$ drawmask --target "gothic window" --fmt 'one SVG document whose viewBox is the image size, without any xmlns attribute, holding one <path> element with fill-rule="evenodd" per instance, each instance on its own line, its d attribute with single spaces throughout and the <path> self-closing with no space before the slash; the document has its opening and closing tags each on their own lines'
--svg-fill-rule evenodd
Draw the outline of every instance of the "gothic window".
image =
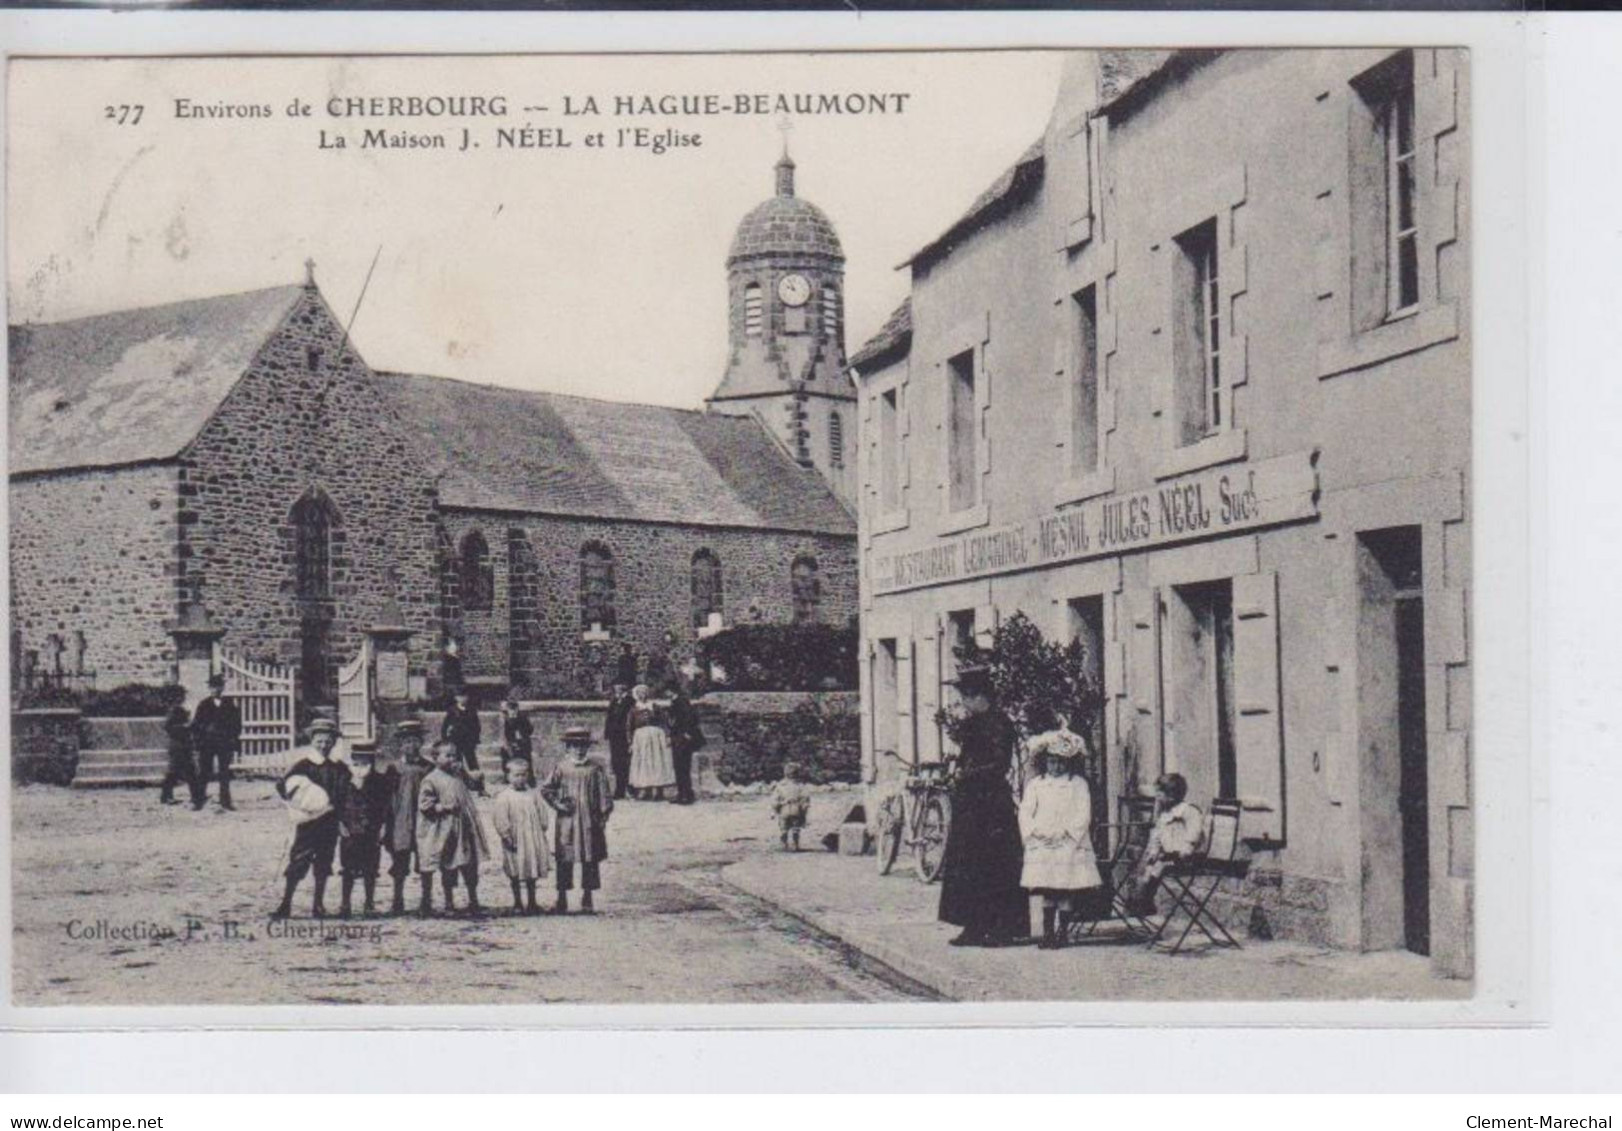
<svg viewBox="0 0 1622 1131">
<path fill-rule="evenodd" d="M 459 577 L 461 605 L 464 611 L 489 611 L 493 604 L 494 588 L 493 565 L 487 541 L 480 531 L 475 530 L 468 533 L 462 541 L 459 558 Z"/>
<path fill-rule="evenodd" d="M 319 491 L 312 491 L 294 505 L 291 516 L 294 529 L 297 596 L 303 600 L 326 600 L 332 597 L 332 552 L 333 528 L 336 524 L 336 511 L 329 499 Z"/>
<path fill-rule="evenodd" d="M 802 555 L 794 560 L 791 572 L 791 584 L 793 599 L 793 619 L 796 624 L 815 623 L 818 619 L 821 596 L 821 589 L 816 558 Z"/>
<path fill-rule="evenodd" d="M 691 564 L 691 618 L 694 629 L 706 628 L 712 615 L 720 615 L 723 611 L 722 569 L 719 559 L 709 550 L 702 549 L 694 553 Z"/>
<path fill-rule="evenodd" d="M 763 306 L 762 289 L 758 284 L 750 283 L 744 289 L 744 298 L 743 302 L 745 334 L 750 337 L 757 337 L 761 335 L 763 322 Z"/>
<path fill-rule="evenodd" d="M 829 461 L 832 468 L 844 468 L 844 449 L 843 422 L 840 413 L 836 410 L 830 410 L 828 425 L 829 447 Z"/>
<path fill-rule="evenodd" d="M 615 579 L 613 554 L 600 543 L 591 542 L 584 545 L 580 552 L 580 598 L 582 627 L 588 631 L 595 627 L 606 630 L 615 625 Z"/>
</svg>

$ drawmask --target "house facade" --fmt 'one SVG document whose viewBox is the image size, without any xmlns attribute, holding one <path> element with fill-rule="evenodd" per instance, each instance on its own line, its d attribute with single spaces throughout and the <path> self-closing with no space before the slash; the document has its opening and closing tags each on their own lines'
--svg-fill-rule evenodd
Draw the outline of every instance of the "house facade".
<svg viewBox="0 0 1622 1131">
<path fill-rule="evenodd" d="M 1472 971 L 1472 820 L 1470 786 L 1470 453 L 1468 77 L 1464 52 L 1432 50 L 1095 52 L 1072 58 L 1044 136 L 944 234 L 910 259 L 910 300 L 851 360 L 859 385 L 864 744 L 871 779 L 895 772 L 882 750 L 934 760 L 946 747 L 934 713 L 948 701 L 954 644 L 989 635 L 1018 610 L 1054 639 L 1083 641 L 1106 702 L 1096 732 L 1109 799 L 1147 791 L 1162 771 L 1183 773 L 1193 799 L 1238 798 L 1252 869 L 1242 889 L 1224 893 L 1224 914 L 1242 928 L 1364 950 L 1408 948 L 1454 976 Z"/>
</svg>

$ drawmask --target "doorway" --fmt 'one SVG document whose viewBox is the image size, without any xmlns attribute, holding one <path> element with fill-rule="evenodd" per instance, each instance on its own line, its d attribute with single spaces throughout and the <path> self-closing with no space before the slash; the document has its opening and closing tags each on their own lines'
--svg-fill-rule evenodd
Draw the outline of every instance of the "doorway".
<svg viewBox="0 0 1622 1131">
<path fill-rule="evenodd" d="M 898 753 L 899 723 L 898 645 L 895 638 L 878 639 L 873 654 L 872 683 L 873 722 L 873 751 L 881 775 L 892 760 L 884 758 L 882 752 Z"/>
<path fill-rule="evenodd" d="M 1365 950 L 1404 948 L 1424 956 L 1430 949 L 1429 809 L 1422 555 L 1421 528 L 1407 525 L 1358 535 L 1358 695 L 1362 825 L 1363 933 Z"/>
</svg>

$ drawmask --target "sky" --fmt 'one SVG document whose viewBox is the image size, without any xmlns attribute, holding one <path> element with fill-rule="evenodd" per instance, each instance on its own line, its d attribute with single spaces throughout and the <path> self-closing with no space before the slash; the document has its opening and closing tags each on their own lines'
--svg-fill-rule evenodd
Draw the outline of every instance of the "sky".
<svg viewBox="0 0 1622 1131">
<path fill-rule="evenodd" d="M 739 219 L 773 191 L 773 167 L 786 141 L 797 164 L 797 194 L 821 206 L 838 230 L 846 253 L 847 351 L 853 353 L 907 293 L 907 274 L 894 268 L 945 228 L 1044 130 L 1063 57 L 1050 51 L 742 55 L 18 60 L 9 68 L 8 320 L 37 322 L 300 281 L 311 258 L 320 287 L 372 367 L 614 399 L 696 407 L 721 378 L 726 348 L 725 253 Z M 865 114 L 615 116 L 616 97 L 716 94 L 727 105 L 739 94 L 907 94 L 903 113 Z M 325 109 L 329 97 L 506 97 L 506 118 L 333 118 Z M 444 134 L 448 150 L 360 148 L 365 128 Z M 664 151 L 613 147 L 621 127 L 699 135 L 700 142 Z M 558 127 L 571 148 L 498 148 L 496 128 Z M 177 99 L 195 108 L 268 107 L 270 117 L 177 117 Z M 603 114 L 563 116 L 563 98 L 579 109 L 592 96 Z M 603 130 L 608 148 L 587 148 L 586 135 Z M 285 113 L 295 99 L 311 105 L 309 117 Z M 464 124 L 480 146 L 459 153 Z"/>
</svg>

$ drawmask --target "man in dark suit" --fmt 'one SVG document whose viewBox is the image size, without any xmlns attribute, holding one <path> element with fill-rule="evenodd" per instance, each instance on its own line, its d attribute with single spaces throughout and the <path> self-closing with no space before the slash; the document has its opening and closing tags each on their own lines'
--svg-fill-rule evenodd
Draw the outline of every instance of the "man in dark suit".
<svg viewBox="0 0 1622 1131">
<path fill-rule="evenodd" d="M 192 783 L 193 810 L 200 810 L 206 802 L 206 790 L 209 778 L 217 773 L 220 809 L 228 811 L 234 810 L 230 792 L 231 765 L 239 753 L 242 722 L 239 707 L 224 697 L 225 678 L 223 674 L 214 674 L 209 678 L 210 695 L 197 706 L 191 725 L 192 743 L 197 755 L 197 772 Z"/>
<path fill-rule="evenodd" d="M 456 749 L 465 767 L 470 771 L 478 771 L 477 747 L 481 738 L 481 727 L 477 712 L 470 707 L 468 693 L 465 688 L 457 688 L 453 694 L 453 701 L 446 712 L 442 727 L 442 739 L 451 743 Z"/>
<path fill-rule="evenodd" d="M 625 799 L 631 760 L 631 736 L 629 728 L 629 718 L 634 702 L 630 694 L 630 685 L 623 681 L 616 681 L 607 711 L 604 738 L 609 747 L 611 767 L 614 780 L 614 799 Z"/>
<path fill-rule="evenodd" d="M 670 733 L 677 789 L 676 803 L 685 805 L 692 804 L 695 799 L 692 781 L 693 754 L 705 745 L 705 738 L 700 727 L 697 713 L 684 686 L 677 684 L 669 707 Z"/>
</svg>

